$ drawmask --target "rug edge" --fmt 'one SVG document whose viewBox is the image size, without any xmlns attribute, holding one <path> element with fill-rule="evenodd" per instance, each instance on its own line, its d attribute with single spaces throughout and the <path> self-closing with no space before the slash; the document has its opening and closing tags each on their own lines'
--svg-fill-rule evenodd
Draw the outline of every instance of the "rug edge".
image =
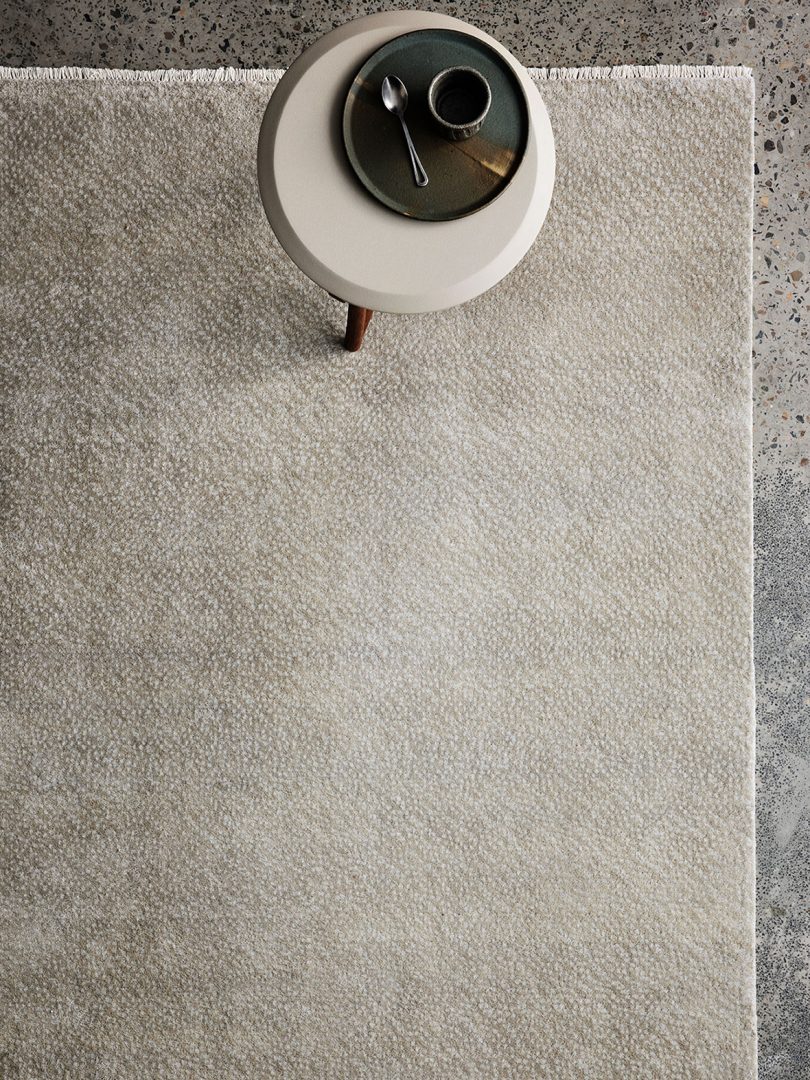
<svg viewBox="0 0 810 1080">
<path fill-rule="evenodd" d="M 61 80 L 127 82 L 192 83 L 206 83 L 279 82 L 286 68 L 237 68 L 231 67 L 184 69 L 136 69 L 65 66 L 44 67 L 32 66 L 0 66 L 0 79 L 57 81 Z M 618 65 L 610 67 L 528 67 L 528 73 L 539 81 L 584 80 L 609 80 L 631 78 L 689 79 L 693 78 L 754 80 L 752 69 L 743 66 L 681 65 Z"/>
<path fill-rule="evenodd" d="M 287 69 L 264 68 L 246 69 L 230 67 L 187 69 L 136 69 L 65 66 L 42 67 L 34 66 L 0 66 L 0 79 L 15 81 L 70 81 L 190 83 L 278 82 Z"/>
<path fill-rule="evenodd" d="M 705 79 L 740 79 L 753 82 L 753 70 L 747 66 L 709 65 L 616 65 L 608 67 L 529 67 L 528 71 L 535 78 L 548 81 L 561 80 L 612 80 L 629 78 L 666 79 L 700 78 Z"/>
</svg>

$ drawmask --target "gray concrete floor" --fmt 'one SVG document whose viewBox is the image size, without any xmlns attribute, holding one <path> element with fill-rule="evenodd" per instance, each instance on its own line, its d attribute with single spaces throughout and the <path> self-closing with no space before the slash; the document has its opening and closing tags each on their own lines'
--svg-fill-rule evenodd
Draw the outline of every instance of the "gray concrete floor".
<svg viewBox="0 0 810 1080">
<path fill-rule="evenodd" d="M 807 327 L 810 138 L 803 123 L 810 76 L 810 6 L 795 0 L 713 4 L 674 0 L 528 0 L 362 4 L 352 0 L 125 0 L 113 5 L 91 0 L 64 0 L 42 3 L 0 3 L 0 64 L 135 67 L 286 66 L 309 44 L 331 28 L 354 17 L 387 8 L 412 7 L 443 11 L 474 23 L 498 38 L 528 66 L 577 66 L 637 63 L 742 64 L 752 67 L 757 81 L 754 346 L 755 622 L 758 710 L 758 999 L 760 1035 L 760 1077 L 775 1080 L 810 1078 L 810 396 Z"/>
</svg>

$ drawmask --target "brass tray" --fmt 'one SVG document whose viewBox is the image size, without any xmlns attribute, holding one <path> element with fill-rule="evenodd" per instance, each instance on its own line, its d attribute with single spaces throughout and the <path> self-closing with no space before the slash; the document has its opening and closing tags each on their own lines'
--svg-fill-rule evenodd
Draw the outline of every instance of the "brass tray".
<svg viewBox="0 0 810 1080">
<path fill-rule="evenodd" d="M 466 216 L 486 206 L 507 187 L 520 166 L 529 137 L 529 111 L 523 87 L 506 59 L 479 38 L 454 30 L 432 29 L 412 32 L 390 40 L 367 59 L 350 86 L 343 113 L 343 138 L 348 158 L 360 182 L 372 195 L 389 208 L 408 217 L 428 221 L 444 221 Z M 492 103 L 480 131 L 468 139 L 456 142 L 446 139 L 435 126 L 427 105 L 427 90 L 435 73 L 452 66 L 473 66 L 485 76 L 492 90 Z M 415 185 L 400 123 L 382 104 L 381 85 L 385 75 L 397 75 L 408 88 L 409 101 L 405 117 L 417 151 L 429 177 L 429 184 L 421 189 Z"/>
</svg>

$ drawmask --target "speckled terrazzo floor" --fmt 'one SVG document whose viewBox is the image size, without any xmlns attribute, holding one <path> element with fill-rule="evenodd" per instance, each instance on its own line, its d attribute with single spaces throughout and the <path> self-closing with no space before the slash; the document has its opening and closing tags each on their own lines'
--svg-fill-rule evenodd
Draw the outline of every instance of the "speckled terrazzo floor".
<svg viewBox="0 0 810 1080">
<path fill-rule="evenodd" d="M 810 75 L 810 6 L 773 0 L 753 5 L 626 1 L 618 6 L 589 0 L 577 5 L 558 0 L 440 4 L 434 3 L 369 5 L 321 0 L 270 0 L 222 4 L 207 0 L 100 2 L 55 2 L 0 5 L 0 64 L 128 67 L 287 66 L 308 44 L 336 25 L 358 15 L 393 7 L 420 7 L 456 15 L 494 34 L 527 65 L 576 66 L 639 63 L 747 64 L 754 70 L 758 90 L 755 234 L 754 391 L 755 546 L 756 554 L 755 639 L 758 705 L 758 801 L 759 929 L 758 984 L 761 1077 L 770 1080 L 810 1078 L 810 393 L 806 301 L 810 267 L 807 236 L 810 229 L 810 141 L 803 122 Z"/>
</svg>

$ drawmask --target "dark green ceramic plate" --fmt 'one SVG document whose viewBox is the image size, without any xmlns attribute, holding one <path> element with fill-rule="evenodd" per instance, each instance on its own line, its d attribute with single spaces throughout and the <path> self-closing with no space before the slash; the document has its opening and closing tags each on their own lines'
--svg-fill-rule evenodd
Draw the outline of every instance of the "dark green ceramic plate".
<svg viewBox="0 0 810 1080">
<path fill-rule="evenodd" d="M 399 36 L 378 49 L 363 65 L 349 89 L 343 116 L 343 136 L 348 158 L 360 181 L 373 196 L 399 214 L 427 221 L 449 220 L 468 215 L 487 205 L 505 189 L 517 171 L 525 151 L 529 130 L 529 112 L 523 88 L 507 61 L 480 39 L 454 30 L 422 30 Z M 479 133 L 458 143 L 445 139 L 435 126 L 427 105 L 428 86 L 436 73 L 450 66 L 473 66 L 489 81 L 493 101 Z M 397 75 L 408 88 L 409 102 L 405 117 L 417 151 L 430 179 L 425 188 L 415 186 L 400 121 L 386 110 L 381 99 L 381 84 L 386 75 Z"/>
</svg>

